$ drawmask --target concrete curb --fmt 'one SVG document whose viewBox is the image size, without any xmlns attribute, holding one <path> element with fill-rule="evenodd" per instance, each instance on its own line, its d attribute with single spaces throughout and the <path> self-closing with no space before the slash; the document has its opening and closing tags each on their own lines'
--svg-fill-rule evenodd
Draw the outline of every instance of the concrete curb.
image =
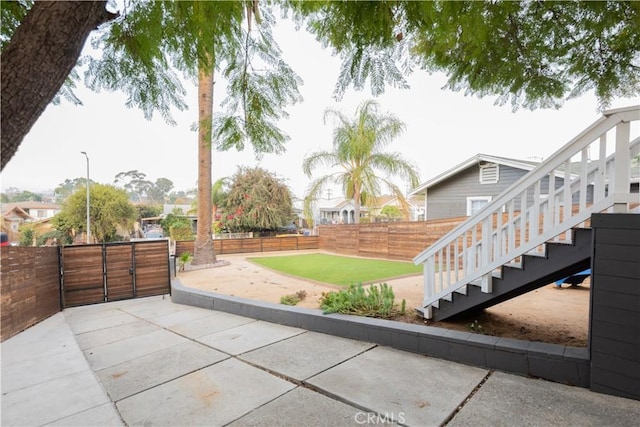
<svg viewBox="0 0 640 427">
<path fill-rule="evenodd" d="M 532 342 L 450 330 L 433 327 L 372 318 L 334 314 L 324 315 L 321 310 L 282 305 L 219 294 L 186 287 L 177 279 L 172 279 L 172 302 L 214 310 L 321 333 L 368 342 L 464 364 L 526 376 L 530 376 L 575 386 L 590 387 L 590 362 L 587 348 L 573 347 L 537 342 Z"/>
</svg>

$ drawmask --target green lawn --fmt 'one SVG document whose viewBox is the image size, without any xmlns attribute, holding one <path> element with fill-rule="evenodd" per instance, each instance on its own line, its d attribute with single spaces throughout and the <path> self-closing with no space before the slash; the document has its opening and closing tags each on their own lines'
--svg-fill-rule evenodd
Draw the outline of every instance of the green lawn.
<svg viewBox="0 0 640 427">
<path fill-rule="evenodd" d="M 422 273 L 422 266 L 416 266 L 408 262 L 356 258 L 323 254 L 304 254 L 301 255 L 247 258 L 252 262 L 277 271 L 296 276 L 321 282 L 344 286 L 360 283 L 377 283 L 400 276 Z"/>
</svg>

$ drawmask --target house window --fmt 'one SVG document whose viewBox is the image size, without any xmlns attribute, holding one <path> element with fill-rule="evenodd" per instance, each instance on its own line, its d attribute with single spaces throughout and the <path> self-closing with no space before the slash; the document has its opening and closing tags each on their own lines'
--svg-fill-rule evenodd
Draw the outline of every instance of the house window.
<svg viewBox="0 0 640 427">
<path fill-rule="evenodd" d="M 467 197 L 467 216 L 472 216 L 478 212 L 488 204 L 491 200 L 491 196 L 480 196 L 476 197 Z"/>
<path fill-rule="evenodd" d="M 480 172 L 480 184 L 488 184 L 497 183 L 499 180 L 499 165 L 493 163 L 489 164 L 481 164 L 479 168 Z"/>
</svg>

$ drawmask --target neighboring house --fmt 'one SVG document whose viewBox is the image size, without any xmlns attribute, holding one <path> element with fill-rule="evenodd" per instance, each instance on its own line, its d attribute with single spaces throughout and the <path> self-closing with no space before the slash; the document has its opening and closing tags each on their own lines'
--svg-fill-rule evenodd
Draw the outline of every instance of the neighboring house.
<svg viewBox="0 0 640 427">
<path fill-rule="evenodd" d="M 51 218 L 61 211 L 60 205 L 38 202 L 26 201 L 24 202 L 6 203 L 1 206 L 3 227 L 9 236 L 9 240 L 13 242 L 20 240 L 20 236 L 19 229 L 22 224 L 27 223 L 48 223 Z"/>
<path fill-rule="evenodd" d="M 312 206 L 312 214 L 315 225 L 330 224 L 348 224 L 355 223 L 355 205 L 352 199 L 339 198 L 323 199 L 319 199 L 314 202 Z M 368 216 L 369 209 L 364 206 L 360 208 L 360 218 Z M 294 208 L 299 207 L 294 202 Z"/>
<path fill-rule="evenodd" d="M 424 196 L 419 195 L 407 198 L 408 207 L 409 211 L 408 215 L 402 217 L 401 220 L 415 221 L 424 220 Z M 376 208 L 369 208 L 370 216 L 374 217 L 378 217 L 381 210 L 387 206 L 396 206 L 404 216 L 404 209 L 398 198 L 394 196 L 382 196 L 377 199 Z"/>
<path fill-rule="evenodd" d="M 482 154 L 478 154 L 444 172 L 419 186 L 411 192 L 409 196 L 423 196 L 424 220 L 440 219 L 474 215 L 494 198 L 537 166 L 538 162 L 520 160 Z M 548 194 L 548 179 L 541 190 L 541 196 Z M 556 187 L 561 186 L 564 176 L 556 177 Z"/>
</svg>

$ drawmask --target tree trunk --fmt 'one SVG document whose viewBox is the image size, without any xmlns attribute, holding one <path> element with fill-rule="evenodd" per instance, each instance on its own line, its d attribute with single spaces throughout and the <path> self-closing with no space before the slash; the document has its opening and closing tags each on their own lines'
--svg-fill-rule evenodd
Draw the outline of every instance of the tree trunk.
<svg viewBox="0 0 640 427">
<path fill-rule="evenodd" d="M 199 76 L 198 87 L 199 122 L 198 141 L 198 206 L 196 239 L 194 243 L 194 257 L 191 265 L 211 264 L 216 262 L 216 255 L 213 247 L 212 232 L 212 147 L 211 143 L 213 103 L 213 71 L 209 72 L 200 71 Z"/>
<path fill-rule="evenodd" d="M 66 78 L 76 64 L 89 33 L 100 25 L 117 17 L 105 9 L 106 1 L 36 1 L 18 28 L 2 53 L 1 60 L 2 77 L 1 82 L 1 171 L 5 167 L 17 150 L 23 139 L 62 86 Z"/>
<path fill-rule="evenodd" d="M 358 224 L 360 220 L 361 204 L 361 193 L 360 186 L 356 184 L 356 188 L 354 190 L 354 223 Z"/>
</svg>

